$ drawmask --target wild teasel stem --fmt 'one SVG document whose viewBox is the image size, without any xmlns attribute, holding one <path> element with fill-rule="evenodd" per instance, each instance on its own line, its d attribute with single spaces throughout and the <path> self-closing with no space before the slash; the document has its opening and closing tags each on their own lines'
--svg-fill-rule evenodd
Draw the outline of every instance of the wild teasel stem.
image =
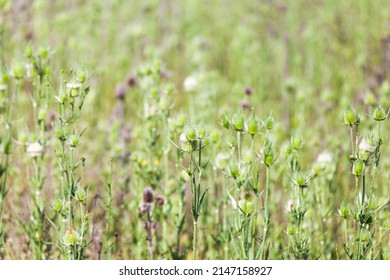
<svg viewBox="0 0 390 280">
<path fill-rule="evenodd" d="M 193 230 L 193 260 L 196 260 L 197 258 L 197 228 L 198 230 L 197 225 L 197 221 L 194 220 L 193 225 L 194 229 Z"/>
<path fill-rule="evenodd" d="M 264 211 L 264 224 L 263 239 L 261 247 L 262 247 L 261 252 L 261 257 L 262 259 L 266 258 L 265 253 L 267 238 L 269 230 L 269 220 L 270 216 L 269 211 L 269 190 L 270 172 L 270 168 L 267 164 L 266 169 L 266 181 L 265 192 Z"/>
</svg>

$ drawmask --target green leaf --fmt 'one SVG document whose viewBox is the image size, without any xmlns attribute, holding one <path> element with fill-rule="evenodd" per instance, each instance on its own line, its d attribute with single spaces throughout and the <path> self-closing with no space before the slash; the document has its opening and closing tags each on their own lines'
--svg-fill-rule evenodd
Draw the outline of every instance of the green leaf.
<svg viewBox="0 0 390 280">
<path fill-rule="evenodd" d="M 203 203 L 205 196 L 206 192 L 207 194 L 208 189 L 206 189 L 203 193 L 199 201 L 198 207 L 197 211 L 198 209 L 198 215 L 200 215 L 202 208 Z"/>
</svg>

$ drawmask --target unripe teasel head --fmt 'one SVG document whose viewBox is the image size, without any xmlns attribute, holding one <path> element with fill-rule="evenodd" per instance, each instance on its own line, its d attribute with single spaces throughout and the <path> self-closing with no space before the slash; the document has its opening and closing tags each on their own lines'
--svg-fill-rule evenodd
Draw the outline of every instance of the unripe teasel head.
<svg viewBox="0 0 390 280">
<path fill-rule="evenodd" d="M 245 118 L 242 112 L 241 112 L 234 115 L 233 116 L 231 120 L 231 124 L 234 129 L 238 132 L 243 132 L 245 127 Z"/>
<path fill-rule="evenodd" d="M 364 161 L 360 159 L 357 160 L 353 162 L 352 173 L 354 175 L 357 177 L 362 176 L 365 172 Z"/>
<path fill-rule="evenodd" d="M 258 155 L 261 157 L 262 161 L 265 165 L 269 167 L 270 166 L 274 164 L 277 159 L 277 155 L 276 157 L 275 154 L 272 148 L 272 143 L 267 143 L 266 146 L 262 152 L 262 153 Z"/>
<path fill-rule="evenodd" d="M 311 175 L 306 175 L 300 172 L 297 172 L 294 177 L 294 182 L 298 187 L 304 189 L 302 188 L 307 188 L 309 184 L 311 179 Z"/>
<path fill-rule="evenodd" d="M 348 219 L 350 217 L 351 213 L 349 206 L 345 205 L 343 206 L 339 209 L 338 210 L 338 214 L 344 219 Z"/>
<path fill-rule="evenodd" d="M 376 121 L 384 121 L 388 116 L 390 112 L 390 110 L 388 110 L 386 111 L 380 104 L 379 106 L 375 108 L 371 115 L 369 115 L 370 117 Z"/>
<path fill-rule="evenodd" d="M 260 126 L 258 120 L 253 116 L 249 118 L 246 125 L 246 129 L 248 133 L 249 134 L 253 137 L 254 135 L 258 134 L 260 130 Z"/>
<path fill-rule="evenodd" d="M 64 236 L 63 241 L 66 247 L 67 246 L 73 246 L 79 243 L 79 236 L 77 232 L 74 228 L 70 228 L 65 232 Z"/>
<path fill-rule="evenodd" d="M 254 210 L 255 208 L 255 204 L 250 197 L 243 199 L 238 202 L 238 206 L 242 213 L 246 215 L 250 215 Z"/>
<path fill-rule="evenodd" d="M 343 115 L 344 122 L 343 123 L 350 126 L 354 125 L 358 126 L 361 122 L 363 118 L 362 116 L 361 116 L 349 105 Z"/>
<path fill-rule="evenodd" d="M 271 114 L 267 116 L 267 117 L 262 123 L 264 127 L 268 130 L 269 130 L 273 129 L 275 125 L 275 121 L 273 116 L 272 113 Z"/>
<path fill-rule="evenodd" d="M 303 147 L 304 141 L 302 137 L 300 136 L 293 136 L 291 139 L 291 148 L 295 150 L 299 150 Z"/>
</svg>

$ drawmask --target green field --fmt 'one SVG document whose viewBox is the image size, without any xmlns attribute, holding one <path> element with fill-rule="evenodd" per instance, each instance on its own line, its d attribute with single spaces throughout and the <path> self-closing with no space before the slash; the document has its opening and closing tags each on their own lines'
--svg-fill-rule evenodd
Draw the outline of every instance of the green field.
<svg viewBox="0 0 390 280">
<path fill-rule="evenodd" d="M 390 259 L 390 158 L 388 117 L 390 105 L 390 6 L 387 0 L 287 0 L 250 0 L 246 1 L 220 0 L 106 0 L 0 0 L 0 259 L 186 259 L 227 260 L 274 259 L 369 260 Z"/>
</svg>

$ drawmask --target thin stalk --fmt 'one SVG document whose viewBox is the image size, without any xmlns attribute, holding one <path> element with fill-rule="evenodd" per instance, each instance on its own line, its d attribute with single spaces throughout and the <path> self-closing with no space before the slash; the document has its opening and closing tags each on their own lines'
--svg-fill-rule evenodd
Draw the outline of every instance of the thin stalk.
<svg viewBox="0 0 390 280">
<path fill-rule="evenodd" d="M 193 225 L 194 229 L 193 230 L 193 260 L 196 260 L 197 258 L 197 232 L 198 228 L 197 227 L 197 223 L 194 219 Z"/>
<path fill-rule="evenodd" d="M 366 177 L 364 173 L 362 176 L 362 200 L 361 198 L 362 207 L 364 207 L 365 194 L 366 188 Z"/>
<path fill-rule="evenodd" d="M 269 230 L 268 225 L 269 227 L 269 217 L 270 219 L 269 210 L 269 188 L 270 172 L 270 168 L 267 164 L 266 169 L 266 181 L 265 192 L 264 211 L 264 226 L 263 237 L 261 253 L 261 257 L 262 259 L 265 258 L 265 251 L 267 239 L 267 237 Z"/>
<path fill-rule="evenodd" d="M 237 148 L 238 162 L 240 165 L 241 157 L 241 134 L 238 130 L 237 135 Z"/>
</svg>

